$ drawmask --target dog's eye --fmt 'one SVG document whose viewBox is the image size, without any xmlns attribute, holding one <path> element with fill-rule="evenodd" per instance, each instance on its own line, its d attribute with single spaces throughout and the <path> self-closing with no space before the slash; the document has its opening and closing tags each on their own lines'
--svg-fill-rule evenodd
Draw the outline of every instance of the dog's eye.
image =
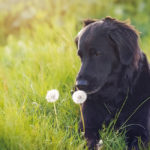
<svg viewBox="0 0 150 150">
<path fill-rule="evenodd" d="M 93 48 L 91 48 L 90 51 L 90 55 L 92 56 L 96 55 L 94 56 L 99 56 L 100 54 L 100 52 Z"/>
<path fill-rule="evenodd" d="M 95 54 L 97 56 L 101 55 L 102 54 L 98 51 L 96 51 Z"/>
</svg>

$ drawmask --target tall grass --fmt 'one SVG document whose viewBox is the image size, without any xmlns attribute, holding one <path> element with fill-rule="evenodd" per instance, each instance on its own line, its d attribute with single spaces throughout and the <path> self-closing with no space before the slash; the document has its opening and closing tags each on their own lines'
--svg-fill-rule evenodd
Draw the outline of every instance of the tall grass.
<svg viewBox="0 0 150 150">
<path fill-rule="evenodd" d="M 86 142 L 78 132 L 79 113 L 79 107 L 72 102 L 70 91 L 74 84 L 76 75 L 79 69 L 80 61 L 76 54 L 76 48 L 74 42 L 75 36 L 82 26 L 81 21 L 85 18 L 99 18 L 110 15 L 119 19 L 128 18 L 142 31 L 142 41 L 139 43 L 146 53 L 150 56 L 148 49 L 148 46 L 150 37 L 147 33 L 149 25 L 145 23 L 149 20 L 147 13 L 148 9 L 145 9 L 145 12 L 139 14 L 138 10 L 132 9 L 132 3 L 129 2 L 125 4 L 115 0 L 111 2 L 107 0 L 101 1 L 92 0 L 82 1 L 65 0 L 37 1 L 18 2 L 9 6 L 10 1 L 1 1 L 1 7 L 5 4 L 8 8 L 2 7 L 0 17 L 0 26 L 1 30 L 0 35 L 0 114 L 0 150 L 73 150 L 81 150 L 85 148 Z M 109 150 L 111 148 L 115 150 L 117 148 L 114 143 L 117 143 L 120 150 L 125 149 L 124 136 L 114 132 L 107 132 L 110 130 L 105 128 L 101 133 L 104 143 L 104 147 Z M 56 126 L 55 113 L 53 108 L 53 104 L 49 104 L 45 99 L 47 91 L 54 88 L 60 90 L 60 97 L 56 104 L 59 127 Z M 140 0 L 135 2 L 138 7 L 143 1 Z M 27 13 L 30 17 L 24 18 L 22 13 Z M 143 22 L 141 22 L 141 15 L 143 18 Z M 144 22 L 146 27 L 144 29 L 143 26 Z M 32 18 L 30 15 L 32 11 Z"/>
</svg>

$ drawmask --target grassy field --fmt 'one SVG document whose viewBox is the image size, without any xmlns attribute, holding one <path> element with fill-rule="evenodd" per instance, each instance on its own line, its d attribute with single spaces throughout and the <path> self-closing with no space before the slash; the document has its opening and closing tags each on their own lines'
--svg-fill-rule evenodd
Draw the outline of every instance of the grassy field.
<svg viewBox="0 0 150 150">
<path fill-rule="evenodd" d="M 77 33 L 82 28 L 82 20 L 86 18 L 102 18 L 106 16 L 111 16 L 122 20 L 126 19 L 130 19 L 132 24 L 136 26 L 141 33 L 140 45 L 143 50 L 148 56 L 150 59 L 150 49 L 149 51 L 150 42 L 149 26 L 150 17 L 148 17 L 150 1 L 134 0 L 127 0 L 125 4 L 123 1 L 115 0 L 110 1 L 108 0 L 89 0 L 85 1 L 61 0 L 27 1 L 14 1 L 13 3 L 9 0 L 0 0 L 0 84 L 0 150 L 82 150 L 86 143 L 82 136 L 78 134 L 79 110 L 79 106 L 73 103 L 70 92 L 74 84 L 76 75 L 80 66 L 80 61 L 76 54 L 74 39 Z M 104 129 L 100 133 L 102 136 L 104 142 L 105 150 L 124 150 L 125 148 L 124 136 L 108 129 Z M 47 91 L 51 89 L 58 89 L 60 93 L 60 97 L 56 104 L 58 122 L 58 126 L 56 125 L 56 121 L 53 104 L 47 102 L 45 98 Z"/>
</svg>

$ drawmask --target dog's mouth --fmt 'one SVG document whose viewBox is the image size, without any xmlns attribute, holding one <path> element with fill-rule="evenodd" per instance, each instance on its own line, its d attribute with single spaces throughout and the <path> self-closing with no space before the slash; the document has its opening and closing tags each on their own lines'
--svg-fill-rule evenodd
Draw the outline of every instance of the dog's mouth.
<svg viewBox="0 0 150 150">
<path fill-rule="evenodd" d="M 97 93 L 99 90 L 100 92 L 100 90 L 102 86 L 94 86 L 93 88 L 89 88 L 79 89 L 76 85 L 72 88 L 71 93 L 72 95 L 75 91 L 79 90 L 83 90 L 84 91 L 89 95 Z"/>
<path fill-rule="evenodd" d="M 95 88 L 94 89 L 89 91 L 85 91 L 86 93 L 90 95 L 93 94 L 97 93 L 101 88 L 101 86 L 99 86 Z"/>
</svg>

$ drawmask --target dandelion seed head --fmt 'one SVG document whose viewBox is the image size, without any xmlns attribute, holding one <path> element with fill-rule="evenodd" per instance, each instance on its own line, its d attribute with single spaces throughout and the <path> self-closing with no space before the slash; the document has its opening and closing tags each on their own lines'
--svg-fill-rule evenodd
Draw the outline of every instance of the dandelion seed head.
<svg viewBox="0 0 150 150">
<path fill-rule="evenodd" d="M 73 101 L 77 104 L 81 104 L 85 102 L 87 98 L 87 94 L 83 91 L 81 90 L 77 90 L 79 91 L 74 92 L 72 97 Z"/>
<path fill-rule="evenodd" d="M 52 103 L 58 100 L 59 96 L 59 94 L 58 90 L 54 89 L 49 91 L 48 91 L 46 96 L 46 100 L 49 102 L 53 102 Z"/>
</svg>

